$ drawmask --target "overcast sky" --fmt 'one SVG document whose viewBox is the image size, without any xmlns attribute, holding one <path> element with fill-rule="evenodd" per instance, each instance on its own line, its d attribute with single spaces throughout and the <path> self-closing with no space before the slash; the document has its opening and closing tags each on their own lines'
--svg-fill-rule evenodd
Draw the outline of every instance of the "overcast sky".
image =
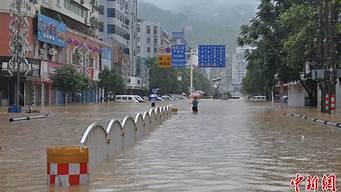
<svg viewBox="0 0 341 192">
<path fill-rule="evenodd" d="M 250 4 L 255 6 L 256 7 L 258 3 L 257 0 L 140 0 L 142 1 L 151 3 L 163 9 L 172 10 L 176 10 L 176 9 L 185 5 L 193 5 L 194 7 L 199 4 L 204 3 L 212 5 L 213 4 L 220 5 L 224 4 L 225 6 L 231 4 Z"/>
</svg>

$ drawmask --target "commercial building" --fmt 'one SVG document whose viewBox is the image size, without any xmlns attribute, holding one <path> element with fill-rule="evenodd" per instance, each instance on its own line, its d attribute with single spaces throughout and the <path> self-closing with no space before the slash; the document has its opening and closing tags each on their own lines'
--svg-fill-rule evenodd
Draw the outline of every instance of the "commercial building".
<svg viewBox="0 0 341 192">
<path fill-rule="evenodd" d="M 31 5 L 31 14 L 29 17 L 29 51 L 28 59 L 33 69 L 29 76 L 22 77 L 22 90 L 21 91 L 22 97 L 21 105 L 43 105 L 64 104 L 63 92 L 54 89 L 52 79 L 55 69 L 65 64 L 71 64 L 75 66 L 77 70 L 87 76 L 92 82 L 92 87 L 87 91 L 80 93 L 69 94 L 67 98 L 66 102 L 97 102 L 100 96 L 101 92 L 98 86 L 98 74 L 102 68 L 112 60 L 111 45 L 103 42 L 98 39 L 98 30 L 96 26 L 98 22 L 100 8 L 96 2 L 88 0 L 44 0 Z M 2 50 L 0 50 L 1 64 L 1 73 L 0 77 L 2 82 L 0 87 L 1 97 L 4 100 L 3 105 L 14 103 L 13 99 L 15 86 L 13 77 L 6 74 L 6 68 L 10 55 L 8 46 L 10 39 L 8 32 L 9 20 L 10 17 L 8 12 L 9 2 L 0 2 L 1 9 L 0 20 L 4 30 L 1 34 L 5 37 L 5 41 L 1 41 L 2 45 Z M 6 103 L 6 97 L 9 101 Z"/>
</svg>

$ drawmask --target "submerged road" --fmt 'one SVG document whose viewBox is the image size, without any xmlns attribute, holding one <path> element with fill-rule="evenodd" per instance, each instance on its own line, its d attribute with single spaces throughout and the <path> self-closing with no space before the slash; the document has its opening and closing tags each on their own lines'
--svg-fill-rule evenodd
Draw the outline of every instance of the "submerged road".
<svg viewBox="0 0 341 192">
<path fill-rule="evenodd" d="M 283 115 L 284 112 L 299 112 L 313 117 L 317 111 L 313 109 L 297 109 L 289 108 L 279 105 L 249 103 L 242 100 L 200 100 L 199 114 L 191 114 L 189 101 L 184 100 L 173 103 L 180 108 L 178 115 L 172 117 L 136 146 L 127 150 L 98 167 L 91 176 L 90 185 L 65 189 L 65 191 L 190 191 L 198 192 L 217 191 L 293 191 L 294 187 L 290 187 L 290 179 L 294 178 L 296 173 L 316 175 L 321 179 L 323 175 L 335 174 L 339 176 L 337 182 L 341 183 L 341 130 L 304 120 Z M 46 110 L 53 113 L 49 119 L 13 123 L 15 124 L 4 123 L 8 115 L 0 114 L 0 176 L 0 191 L 45 191 L 49 188 L 46 184 L 46 147 L 53 145 L 63 145 L 78 144 L 82 132 L 91 121 L 111 117 L 119 119 L 126 115 L 144 111 L 148 109 L 148 104 L 136 105 L 108 105 L 101 104 L 94 105 L 71 107 L 53 107 Z"/>
</svg>

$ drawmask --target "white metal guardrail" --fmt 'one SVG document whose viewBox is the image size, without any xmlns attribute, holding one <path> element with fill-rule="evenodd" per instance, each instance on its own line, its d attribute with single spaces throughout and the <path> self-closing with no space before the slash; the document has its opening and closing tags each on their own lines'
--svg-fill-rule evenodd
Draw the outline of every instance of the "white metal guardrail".
<svg viewBox="0 0 341 192">
<path fill-rule="evenodd" d="M 113 154 L 121 152 L 123 150 L 133 146 L 140 140 L 141 140 L 160 125 L 172 115 L 172 111 L 173 107 L 170 105 L 162 107 L 150 109 L 149 111 L 142 114 L 138 113 L 136 114 L 135 118 L 127 116 L 123 119 L 122 124 L 119 120 L 112 119 L 108 121 L 103 121 L 95 122 L 88 126 L 83 135 L 80 141 L 80 147 L 84 147 L 87 146 L 89 151 L 89 167 L 90 171 L 94 169 L 98 164 L 105 160 L 110 160 Z"/>
</svg>

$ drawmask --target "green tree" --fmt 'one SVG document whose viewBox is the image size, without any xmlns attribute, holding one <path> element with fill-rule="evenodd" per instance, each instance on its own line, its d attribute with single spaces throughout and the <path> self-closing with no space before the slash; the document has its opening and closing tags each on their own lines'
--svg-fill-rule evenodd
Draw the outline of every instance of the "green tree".
<svg viewBox="0 0 341 192">
<path fill-rule="evenodd" d="M 67 64 L 56 69 L 56 71 L 53 77 L 52 76 L 53 83 L 53 87 L 58 90 L 63 91 L 64 97 L 64 106 L 66 103 L 66 98 L 67 94 L 75 92 L 80 92 L 88 89 L 89 87 L 89 82 L 88 78 L 83 75 L 79 73 L 75 70 L 74 66 Z"/>
<path fill-rule="evenodd" d="M 156 58 L 151 58 L 146 61 L 147 66 L 150 69 L 149 74 L 149 84 L 150 88 L 159 88 L 159 94 L 180 94 L 184 92 L 187 93 L 189 89 L 190 85 L 190 69 L 186 68 L 159 68 Z M 214 89 L 207 78 L 198 70 L 196 68 L 193 73 L 193 82 L 195 89 L 199 89 L 209 94 L 213 94 Z M 181 75 L 182 79 L 181 82 L 176 78 Z"/>
<path fill-rule="evenodd" d="M 311 98 L 315 98 L 316 82 L 310 79 L 309 74 L 305 74 L 305 66 L 312 63 L 316 54 L 316 44 L 314 40 L 317 36 L 317 6 L 316 1 L 304 0 L 297 1 L 291 0 L 261 0 L 256 17 L 251 20 L 249 25 L 245 25 L 241 27 L 241 33 L 238 41 L 239 45 L 243 46 L 247 45 L 252 46 L 254 50 L 245 55 L 249 63 L 247 67 L 247 72 L 246 76 L 243 80 L 243 91 L 250 94 L 264 94 L 269 95 L 270 91 L 274 88 L 276 82 L 275 77 L 276 75 L 281 82 L 300 81 L 303 86 Z"/>
<path fill-rule="evenodd" d="M 121 93 L 124 91 L 125 87 L 124 80 L 120 74 L 113 70 L 111 71 L 107 70 L 109 69 L 104 69 L 99 73 L 99 77 L 100 81 L 99 82 L 99 86 L 104 89 L 104 96 L 107 97 L 109 96 L 109 93 Z"/>
</svg>

